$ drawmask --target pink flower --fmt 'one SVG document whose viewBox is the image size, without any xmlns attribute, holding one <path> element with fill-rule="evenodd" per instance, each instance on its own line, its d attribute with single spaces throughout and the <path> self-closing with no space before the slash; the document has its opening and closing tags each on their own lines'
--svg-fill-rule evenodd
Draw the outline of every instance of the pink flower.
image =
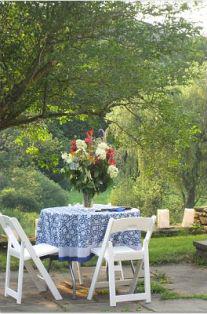
<svg viewBox="0 0 207 314">
<path fill-rule="evenodd" d="M 90 144 L 92 143 L 92 138 L 91 137 L 87 137 L 86 139 L 85 137 L 85 143 Z"/>
</svg>

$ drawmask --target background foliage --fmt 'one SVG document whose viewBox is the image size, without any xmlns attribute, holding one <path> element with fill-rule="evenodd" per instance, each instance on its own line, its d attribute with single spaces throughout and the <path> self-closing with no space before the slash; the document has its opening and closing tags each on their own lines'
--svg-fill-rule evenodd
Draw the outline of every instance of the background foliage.
<svg viewBox="0 0 207 314">
<path fill-rule="evenodd" d="M 99 128 L 107 129 L 107 140 L 116 147 L 118 164 L 120 174 L 109 198 L 113 203 L 139 207 L 145 215 L 149 215 L 162 207 L 170 208 L 175 222 L 179 220 L 184 207 L 191 207 L 205 202 L 206 170 L 206 52 L 207 42 L 198 29 L 181 17 L 180 12 L 188 10 L 188 4 L 156 6 L 150 4 L 118 2 L 71 2 L 0 2 L 0 105 L 0 197 L 1 207 L 18 207 L 22 210 L 39 210 L 43 207 L 67 204 L 70 200 L 68 193 L 71 188 L 67 178 L 59 172 L 62 167 L 61 152 L 69 149 L 69 140 L 75 136 L 80 137 L 87 129 L 94 127 L 97 132 Z M 162 23 L 155 19 L 154 23 L 147 22 L 145 18 L 162 17 Z"/>
</svg>

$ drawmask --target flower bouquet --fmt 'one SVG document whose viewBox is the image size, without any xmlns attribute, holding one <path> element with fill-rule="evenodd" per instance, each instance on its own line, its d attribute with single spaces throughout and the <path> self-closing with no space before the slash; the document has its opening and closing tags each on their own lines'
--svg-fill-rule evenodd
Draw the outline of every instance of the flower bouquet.
<svg viewBox="0 0 207 314">
<path fill-rule="evenodd" d="M 102 137 L 95 138 L 93 129 L 86 132 L 86 137 L 84 140 L 78 139 L 73 139 L 70 144 L 70 149 L 69 153 L 62 153 L 62 158 L 65 163 L 64 172 L 69 175 L 69 179 L 72 186 L 79 191 L 83 192 L 84 206 L 87 207 L 91 207 L 93 198 L 96 193 L 104 192 L 109 186 L 113 181 L 113 179 L 117 176 L 118 172 L 116 165 L 115 156 L 115 152 L 114 148 L 106 143 Z"/>
</svg>

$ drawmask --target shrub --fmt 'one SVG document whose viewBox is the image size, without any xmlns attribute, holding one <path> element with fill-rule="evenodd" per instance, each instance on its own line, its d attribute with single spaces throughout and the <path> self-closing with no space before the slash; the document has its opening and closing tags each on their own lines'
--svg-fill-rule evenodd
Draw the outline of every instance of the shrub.
<svg viewBox="0 0 207 314">
<path fill-rule="evenodd" d="M 13 168 L 8 174 L 9 181 L 7 186 L 0 193 L 0 202 L 4 207 L 13 208 L 19 207 L 22 211 L 40 211 L 43 207 L 60 206 L 67 205 L 68 201 L 68 193 L 62 189 L 59 185 L 48 178 L 38 171 L 30 168 Z"/>
<path fill-rule="evenodd" d="M 23 195 L 21 194 L 13 188 L 4 188 L 0 194 L 1 202 L 4 207 L 11 208 L 17 208 L 17 207 L 24 211 L 36 211 L 39 206 L 38 202 L 34 199 L 27 196 L 28 195 Z"/>
<path fill-rule="evenodd" d="M 39 179 L 38 177 L 41 187 L 41 201 L 42 207 L 48 207 L 66 205 L 68 204 L 68 192 L 67 192 L 61 188 L 59 184 L 49 179 L 45 176 L 39 173 Z"/>
<path fill-rule="evenodd" d="M 183 211 L 183 201 L 179 194 L 177 190 L 170 187 L 166 184 L 165 185 L 158 181 L 148 180 L 149 179 L 142 180 L 139 178 L 136 180 L 126 178 L 126 179 L 120 181 L 119 185 L 118 185 L 112 190 L 111 197 L 111 202 L 115 205 L 119 205 L 135 207 L 139 208 L 141 210 L 141 214 L 144 215 L 149 216 L 156 213 L 157 209 L 166 208 L 170 209 L 170 219 L 172 224 L 182 221 Z"/>
<path fill-rule="evenodd" d="M 8 178 L 4 173 L 0 171 L 0 190 L 1 190 L 7 186 L 8 186 L 9 182 Z"/>
<path fill-rule="evenodd" d="M 112 189 L 111 194 L 111 203 L 114 205 L 118 205 L 129 206 L 138 207 L 140 206 L 139 201 L 135 196 L 135 195 L 133 192 L 133 187 L 135 183 L 133 180 L 127 179 L 122 181 L 114 188 Z"/>
<path fill-rule="evenodd" d="M 18 208 L 14 209 L 5 208 L 1 207 L 0 209 L 1 213 L 7 215 L 11 217 L 16 217 L 19 221 L 24 230 L 28 236 L 34 236 L 35 232 L 35 218 L 36 220 L 39 216 L 39 214 L 35 212 L 23 212 L 19 209 Z M 0 226 L 0 235 L 4 233 Z"/>
<path fill-rule="evenodd" d="M 121 182 L 112 192 L 111 197 L 111 202 L 114 204 L 126 206 L 136 207 L 141 209 L 142 215 L 148 215 L 156 214 L 156 209 L 160 208 L 162 200 L 161 198 L 162 192 L 162 188 L 156 182 L 140 180 L 139 177 L 136 181 L 131 179 L 126 179 Z"/>
</svg>

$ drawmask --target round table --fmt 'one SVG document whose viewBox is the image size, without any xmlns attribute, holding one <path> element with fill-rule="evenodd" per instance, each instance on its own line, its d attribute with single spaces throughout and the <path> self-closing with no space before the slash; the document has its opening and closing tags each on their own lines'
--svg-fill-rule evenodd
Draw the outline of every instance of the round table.
<svg viewBox="0 0 207 314">
<path fill-rule="evenodd" d="M 104 237 L 108 222 L 110 218 L 139 217 L 140 213 L 139 209 L 134 209 L 119 211 L 120 207 L 111 206 L 109 205 L 95 204 L 91 209 L 85 208 L 80 203 L 72 206 L 46 208 L 41 210 L 37 228 L 37 243 L 45 243 L 59 247 L 59 260 L 64 261 L 77 261 L 81 263 L 88 261 L 92 257 L 91 250 L 93 248 L 99 246 Z M 136 249 L 140 249 L 141 245 L 141 236 L 139 231 L 125 231 L 127 232 L 117 233 L 112 236 L 113 245 L 127 245 Z M 113 209 L 113 211 L 109 211 L 105 209 Z M 104 209 L 107 211 L 101 211 L 101 209 Z"/>
</svg>

